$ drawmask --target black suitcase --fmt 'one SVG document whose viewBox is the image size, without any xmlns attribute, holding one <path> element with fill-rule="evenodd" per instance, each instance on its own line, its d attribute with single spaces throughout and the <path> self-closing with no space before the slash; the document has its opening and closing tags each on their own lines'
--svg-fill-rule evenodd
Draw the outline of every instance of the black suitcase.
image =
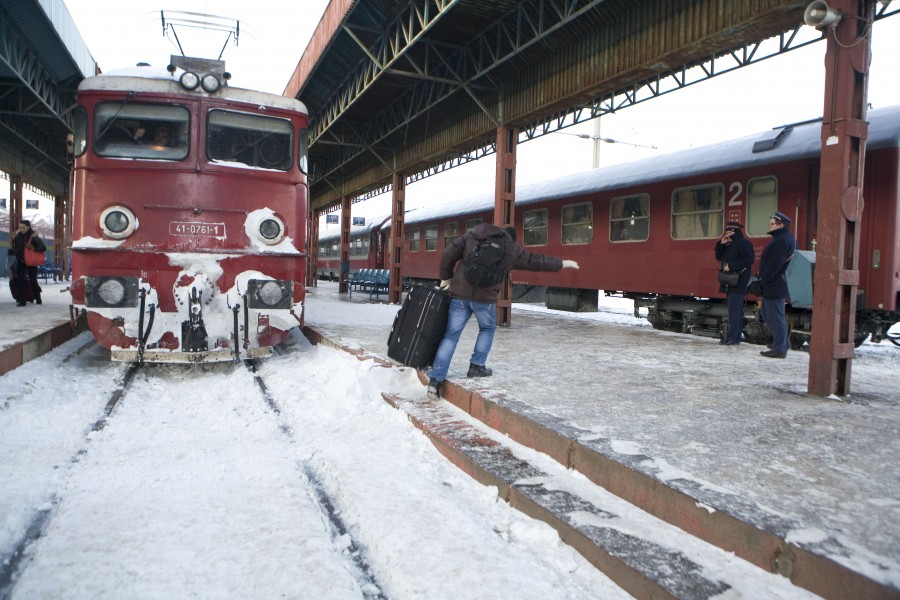
<svg viewBox="0 0 900 600">
<path fill-rule="evenodd" d="M 419 369 L 431 365 L 446 329 L 451 298 L 449 292 L 430 287 L 412 286 L 394 320 L 388 342 L 388 356 L 408 366 Z"/>
</svg>

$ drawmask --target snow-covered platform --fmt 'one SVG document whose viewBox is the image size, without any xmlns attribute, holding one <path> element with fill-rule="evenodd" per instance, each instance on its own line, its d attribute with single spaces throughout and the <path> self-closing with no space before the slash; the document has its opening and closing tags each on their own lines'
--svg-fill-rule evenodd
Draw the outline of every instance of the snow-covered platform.
<svg viewBox="0 0 900 600">
<path fill-rule="evenodd" d="M 536 448 L 651 513 L 827 597 L 896 597 L 900 591 L 900 448 L 900 349 L 889 343 L 862 345 L 854 355 L 851 397 L 825 399 L 806 395 L 809 355 L 804 351 L 791 352 L 784 361 L 762 358 L 756 345 L 721 346 L 713 339 L 657 331 L 633 315 L 629 302 L 609 298 L 598 313 L 564 313 L 514 304 L 512 327 L 498 329 L 488 365 L 495 370 L 491 379 L 467 380 L 465 374 L 477 327 L 473 320 L 464 333 L 449 373 L 446 399 L 520 442 Z M 339 296 L 335 284 L 322 282 L 307 295 L 306 323 L 333 343 L 386 359 L 388 333 L 398 306 L 370 302 L 366 295 Z"/>
<path fill-rule="evenodd" d="M 84 329 L 82 319 L 73 329 L 69 309 L 71 298 L 68 289 L 69 282 L 64 281 L 58 282 L 40 280 L 42 291 L 42 305 L 30 303 L 23 307 L 18 307 L 10 292 L 9 278 L 0 278 L 0 374 L 5 373 L 46 352 L 68 340 Z"/>
</svg>

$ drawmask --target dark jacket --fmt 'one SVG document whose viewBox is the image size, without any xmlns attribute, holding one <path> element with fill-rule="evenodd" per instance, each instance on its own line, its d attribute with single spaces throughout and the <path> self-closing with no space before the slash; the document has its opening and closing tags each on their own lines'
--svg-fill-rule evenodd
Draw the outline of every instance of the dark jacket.
<svg viewBox="0 0 900 600">
<path fill-rule="evenodd" d="M 448 247 L 444 249 L 440 263 L 439 275 L 442 280 L 451 279 L 451 297 L 495 304 L 497 300 L 502 283 L 491 287 L 477 287 L 466 280 L 462 268 L 456 267 L 465 255 L 473 250 L 480 240 L 494 237 L 504 243 L 506 252 L 501 268 L 505 274 L 512 270 L 547 271 L 560 271 L 562 267 L 562 260 L 555 257 L 531 253 L 512 240 L 502 228 L 489 224 L 480 224 L 465 235 L 458 238 Z"/>
<path fill-rule="evenodd" d="M 763 250 L 761 255 L 758 275 L 763 298 L 784 299 L 789 295 L 785 274 L 789 261 L 795 250 L 795 239 L 786 226 L 769 232 L 772 238 Z"/>
<path fill-rule="evenodd" d="M 31 227 L 24 232 L 16 233 L 13 243 L 13 250 L 17 260 L 24 264 L 24 253 L 26 245 L 30 242 L 32 248 L 39 252 L 46 252 L 46 245 L 35 233 Z"/>
<path fill-rule="evenodd" d="M 741 273 L 738 284 L 735 288 L 729 288 L 729 291 L 746 294 L 751 272 L 751 268 L 755 260 L 755 252 L 751 243 L 745 238 L 740 230 L 735 230 L 731 238 L 731 242 L 726 244 L 718 240 L 715 247 L 715 256 L 722 269 L 723 263 L 728 265 L 729 271 Z"/>
</svg>

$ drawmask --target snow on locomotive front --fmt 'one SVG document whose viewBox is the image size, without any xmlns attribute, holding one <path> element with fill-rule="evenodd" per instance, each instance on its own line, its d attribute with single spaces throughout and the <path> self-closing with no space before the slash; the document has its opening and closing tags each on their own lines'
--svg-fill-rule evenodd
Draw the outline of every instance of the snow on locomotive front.
<svg viewBox="0 0 900 600">
<path fill-rule="evenodd" d="M 74 140 L 73 196 L 72 295 L 74 308 L 86 311 L 88 323 L 97 342 L 110 349 L 113 360 L 149 362 L 205 362 L 266 356 L 296 325 L 302 325 L 306 249 L 308 119 L 304 105 L 297 100 L 228 86 L 223 62 L 175 57 L 167 70 L 137 67 L 85 79 L 79 87 Z"/>
</svg>

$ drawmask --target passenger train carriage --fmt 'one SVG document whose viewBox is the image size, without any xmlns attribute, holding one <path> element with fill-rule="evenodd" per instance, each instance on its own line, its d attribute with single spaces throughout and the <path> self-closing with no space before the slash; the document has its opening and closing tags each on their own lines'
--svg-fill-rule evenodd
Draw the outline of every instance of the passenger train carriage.
<svg viewBox="0 0 900 600">
<path fill-rule="evenodd" d="M 821 139 L 821 120 L 774 128 L 764 134 L 555 179 L 516 189 L 515 226 L 526 249 L 579 261 L 581 269 L 549 274 L 523 271 L 513 271 L 514 298 L 547 285 L 548 303 L 558 308 L 596 307 L 597 289 L 634 299 L 636 309 L 646 306 L 649 320 L 657 328 L 720 338 L 727 327 L 726 296 L 718 291 L 714 246 L 728 220 L 740 221 L 756 251 L 757 260 L 766 243 L 768 219 L 777 209 L 794 219 L 791 228 L 806 263 L 814 262 Z M 856 343 L 868 337 L 900 341 L 887 330 L 900 320 L 897 301 L 900 294 L 900 193 L 900 106 L 870 111 L 863 195 L 866 202 L 860 227 L 859 286 Z M 458 236 L 493 216 L 493 195 L 489 194 L 406 213 L 403 276 L 428 281 L 437 281 L 440 252 Z M 801 346 L 810 336 L 811 313 L 807 305 L 794 302 L 787 310 L 793 347 Z M 749 295 L 743 329 L 748 342 L 765 343 L 769 334 L 760 321 L 755 297 Z M 805 274 L 811 288 L 812 267 Z"/>
<path fill-rule="evenodd" d="M 174 57 L 167 70 L 139 66 L 86 79 L 79 85 L 73 144 L 73 198 L 72 295 L 74 307 L 86 311 L 90 330 L 116 361 L 197 362 L 252 358 L 268 354 L 302 320 L 307 222 L 307 112 L 302 102 L 277 95 L 229 87 L 223 62 Z"/>
</svg>

